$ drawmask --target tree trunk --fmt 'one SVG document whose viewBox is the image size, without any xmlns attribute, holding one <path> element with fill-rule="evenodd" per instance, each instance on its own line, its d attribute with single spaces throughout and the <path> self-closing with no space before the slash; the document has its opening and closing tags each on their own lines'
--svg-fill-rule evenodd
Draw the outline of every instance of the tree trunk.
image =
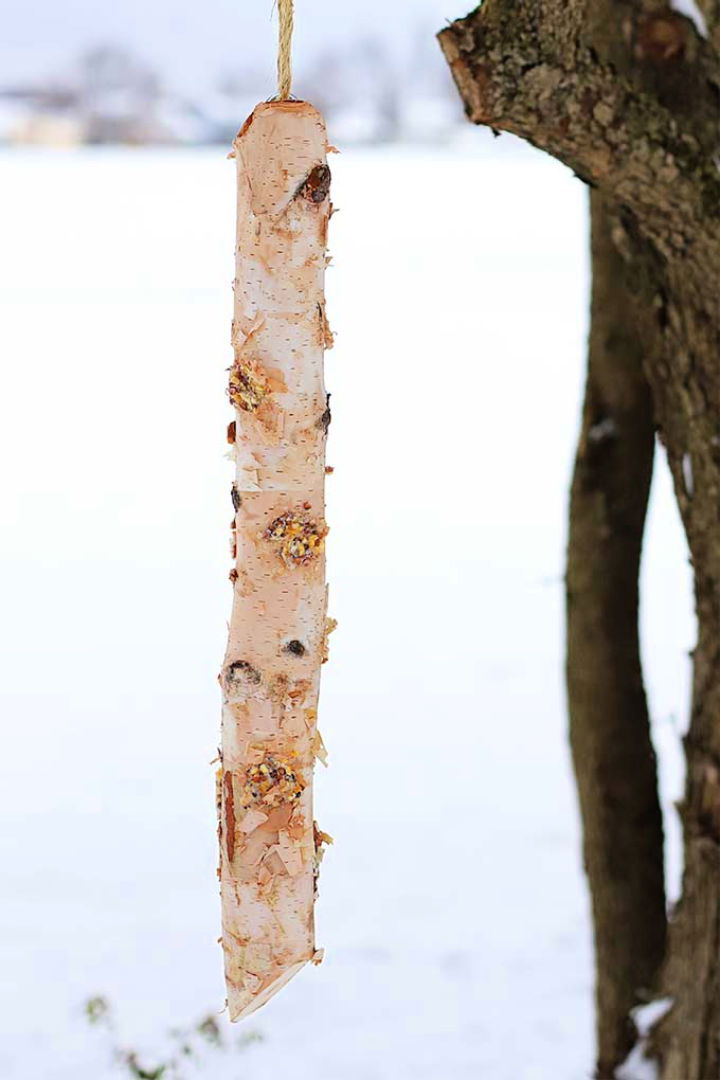
<svg viewBox="0 0 720 1080">
<path fill-rule="evenodd" d="M 619 215 L 596 191 L 591 196 L 593 288 L 588 377 L 571 497 L 567 576 L 567 679 L 571 744 L 583 823 L 584 860 L 592 896 L 596 966 L 597 1076 L 606 1080 L 630 1051 L 636 1034 L 628 1012 L 654 984 L 664 952 L 666 928 L 662 824 L 655 765 L 641 668 L 638 629 L 638 576 L 644 524 L 652 470 L 654 434 L 650 391 L 642 370 L 643 355 L 655 331 L 653 311 L 634 267 L 644 254 L 639 243 L 631 244 Z"/>
<path fill-rule="evenodd" d="M 693 564 L 698 630 L 690 727 L 686 741 L 687 785 L 683 809 L 685 868 L 681 901 L 671 923 L 661 988 L 674 1005 L 655 1030 L 652 1045 L 665 1080 L 717 1080 L 720 1076 L 720 362 L 720 193 L 718 107 L 720 99 L 720 6 L 716 0 L 699 0 L 707 22 L 707 38 L 662 0 L 615 0 L 611 7 L 584 0 L 486 0 L 477 11 L 449 26 L 438 36 L 471 120 L 521 136 L 566 163 L 621 213 L 633 267 L 653 305 L 654 329 L 642 360 L 660 436 L 665 445 Z M 642 259 L 633 254 L 636 242 L 644 247 Z"/>
</svg>

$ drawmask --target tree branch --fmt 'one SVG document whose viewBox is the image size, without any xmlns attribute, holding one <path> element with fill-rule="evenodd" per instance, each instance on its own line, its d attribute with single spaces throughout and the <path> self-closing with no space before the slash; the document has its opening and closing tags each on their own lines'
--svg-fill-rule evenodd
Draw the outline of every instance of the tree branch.
<svg viewBox="0 0 720 1080">
<path fill-rule="evenodd" d="M 700 222 L 720 228 L 720 176 L 705 147 L 704 130 L 693 131 L 664 103 L 630 78 L 620 77 L 614 64 L 600 62 L 592 46 L 577 37 L 572 44 L 545 31 L 551 16 L 540 16 L 529 0 L 487 0 L 480 9 L 444 29 L 438 37 L 471 121 L 514 133 L 568 164 L 579 176 L 634 212 L 663 253 L 681 255 L 688 232 L 696 233 Z M 665 24 L 676 36 L 663 46 L 667 50 L 699 47 L 688 29 L 689 21 L 679 17 Z M 649 30 L 636 46 L 651 51 L 661 48 Z M 705 91 L 712 98 L 715 125 L 717 121 L 717 100 L 712 91 Z"/>
</svg>

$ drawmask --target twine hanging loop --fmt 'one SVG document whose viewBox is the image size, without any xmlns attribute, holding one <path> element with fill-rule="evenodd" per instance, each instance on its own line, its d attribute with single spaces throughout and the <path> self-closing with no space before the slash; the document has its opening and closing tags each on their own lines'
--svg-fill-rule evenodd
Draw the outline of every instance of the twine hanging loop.
<svg viewBox="0 0 720 1080">
<path fill-rule="evenodd" d="M 277 75 L 278 85 L 278 98 L 285 101 L 291 97 L 292 71 L 292 41 L 294 18 L 294 5 L 293 0 L 277 0 L 279 30 L 278 35 Z"/>
</svg>

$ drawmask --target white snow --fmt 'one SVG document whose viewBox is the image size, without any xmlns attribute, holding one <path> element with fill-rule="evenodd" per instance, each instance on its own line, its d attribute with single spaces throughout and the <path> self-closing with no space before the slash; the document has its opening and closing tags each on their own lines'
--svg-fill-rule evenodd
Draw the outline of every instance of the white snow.
<svg viewBox="0 0 720 1080">
<path fill-rule="evenodd" d="M 672 1006 L 673 998 L 663 997 L 650 1002 L 633 1010 L 632 1014 L 640 1039 L 626 1060 L 616 1071 L 618 1080 L 659 1080 L 659 1069 L 656 1061 L 646 1057 L 646 1040 L 654 1025 L 668 1013 Z"/>
<path fill-rule="evenodd" d="M 641 1037 L 646 1037 L 650 1032 L 654 1025 L 668 1013 L 672 1007 L 673 1003 L 673 999 L 669 997 L 663 997 L 652 1001 L 645 1005 L 637 1007 L 632 1013 L 637 1029 Z"/>
<path fill-rule="evenodd" d="M 608 417 L 591 426 L 588 431 L 588 440 L 593 443 L 599 443 L 605 440 L 615 437 L 617 434 L 617 427 L 612 417 Z"/>
<path fill-rule="evenodd" d="M 645 1057 L 643 1052 L 642 1045 L 638 1044 L 632 1051 L 628 1058 L 616 1071 L 616 1080 L 659 1080 L 659 1072 L 657 1063 Z"/>
<path fill-rule="evenodd" d="M 469 138 L 463 150 L 365 150 L 336 157 L 328 309 L 338 344 L 327 360 L 333 399 L 329 488 L 331 612 L 340 621 L 324 676 L 320 718 L 331 767 L 318 773 L 317 819 L 336 839 L 323 864 L 318 919 L 325 963 L 302 974 L 247 1026 L 265 1037 L 246 1049 L 226 1075 L 290 1076 L 302 1080 L 580 1080 L 592 1070 L 590 930 L 565 729 L 562 654 L 564 518 L 581 391 L 586 322 L 585 192 L 580 183 L 552 161 L 508 142 Z M 0 296 L 0 454 L 4 463 L 0 523 L 0 705 L 5 720 L 0 753 L 0 1075 L 7 1080 L 109 1080 L 108 1049 L 80 1015 L 83 999 L 101 992 L 116 1004 L 124 1043 L 139 1044 L 222 1005 L 215 868 L 213 769 L 219 717 L 217 675 L 230 600 L 227 549 L 230 471 L 224 458 L 233 240 L 233 170 L 220 151 L 113 151 L 2 153 Z M 671 880 L 677 888 L 677 827 L 670 805 L 681 779 L 678 739 L 688 700 L 688 648 L 694 643 L 686 556 L 664 464 L 656 477 L 644 574 L 643 641 L 671 841 Z"/>
<path fill-rule="evenodd" d="M 694 478 L 691 454 L 685 453 L 682 459 L 682 471 L 685 490 L 688 496 L 692 498 L 694 491 Z"/>
<path fill-rule="evenodd" d="M 698 30 L 703 36 L 707 36 L 707 26 L 705 18 L 700 8 L 695 0 L 671 0 L 671 7 L 675 10 L 689 17 L 695 24 Z"/>
</svg>

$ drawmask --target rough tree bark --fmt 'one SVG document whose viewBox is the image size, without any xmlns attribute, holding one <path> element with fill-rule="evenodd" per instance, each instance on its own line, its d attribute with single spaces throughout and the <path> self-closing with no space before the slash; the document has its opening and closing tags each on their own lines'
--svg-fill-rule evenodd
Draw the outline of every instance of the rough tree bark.
<svg viewBox="0 0 720 1080">
<path fill-rule="evenodd" d="M 650 388 L 656 426 L 666 450 L 692 558 L 698 626 L 690 726 L 686 740 L 687 782 L 682 812 L 685 846 L 683 896 L 671 921 L 661 986 L 674 1005 L 654 1032 L 652 1047 L 665 1080 L 712 1080 L 720 1076 L 720 529 L 720 308 L 718 298 L 720 258 L 719 86 L 720 6 L 716 0 L 699 0 L 707 23 L 707 38 L 663 0 L 617 0 L 609 6 L 586 0 L 485 0 L 481 8 L 440 32 L 440 41 L 471 120 L 519 135 L 566 163 L 606 201 L 626 234 L 627 275 L 641 278 L 653 317 L 642 365 Z M 619 716 L 612 717 L 620 739 Z M 641 901 L 646 911 L 650 892 Z"/>
<path fill-rule="evenodd" d="M 630 241 L 618 212 L 596 191 L 591 196 L 593 288 L 588 374 L 582 423 L 571 494 L 567 576 L 567 677 L 571 744 L 583 822 L 584 859 L 592 896 L 596 962 L 597 1077 L 610 1078 L 633 1046 L 635 1031 L 628 1013 L 654 985 L 664 951 L 666 930 L 662 826 L 655 763 L 641 669 L 638 630 L 638 577 L 644 524 L 652 471 L 654 432 L 650 391 L 642 370 L 643 356 L 656 337 L 654 312 L 646 290 L 647 280 L 636 271 L 644 256 L 641 243 Z"/>
</svg>

